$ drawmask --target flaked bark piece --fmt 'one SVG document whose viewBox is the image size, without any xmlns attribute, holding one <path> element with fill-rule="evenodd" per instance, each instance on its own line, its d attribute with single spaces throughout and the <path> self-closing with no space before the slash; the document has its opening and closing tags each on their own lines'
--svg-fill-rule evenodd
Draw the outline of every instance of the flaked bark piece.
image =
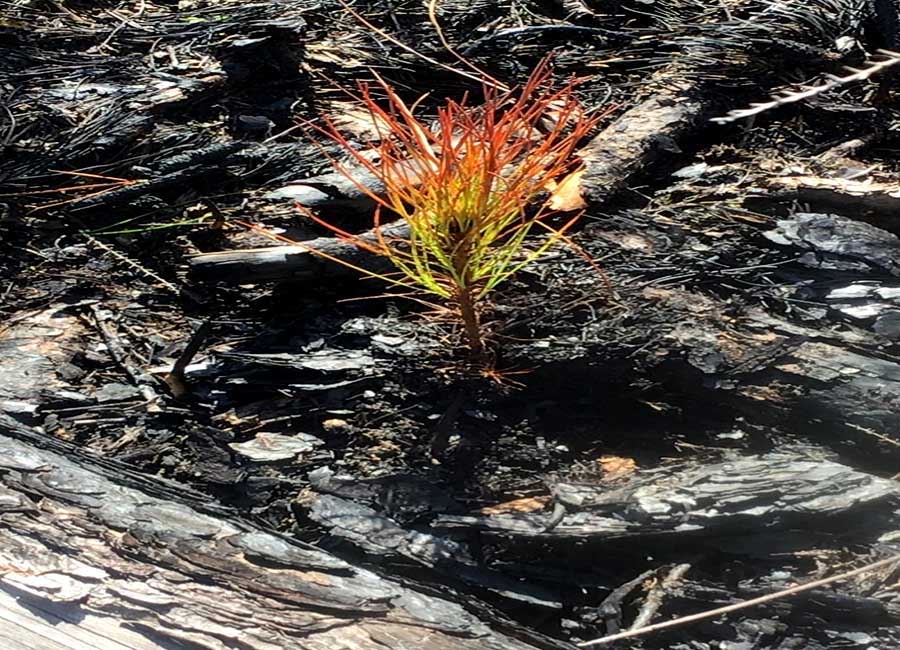
<svg viewBox="0 0 900 650">
<path fill-rule="evenodd" d="M 348 264 L 380 273 L 392 270 L 386 259 L 372 254 L 351 243 L 332 236 L 327 236 L 307 241 L 300 245 L 205 253 L 189 259 L 191 277 L 196 280 L 224 282 L 232 284 L 245 284 L 313 278 L 326 272 L 333 276 L 351 276 L 359 274 L 348 266 L 328 261 L 325 256 L 336 258 Z M 394 223 L 381 228 L 382 237 L 402 237 L 409 231 L 404 223 Z M 375 231 L 370 231 L 361 237 L 373 242 L 377 239 Z M 311 253 L 310 248 L 319 251 L 319 255 Z"/>
<path fill-rule="evenodd" d="M 894 232 L 900 232 L 900 178 L 879 174 L 874 177 L 865 179 L 828 178 L 810 175 L 777 177 L 766 180 L 762 186 L 751 190 L 746 199 L 751 202 L 802 202 L 817 211 L 832 211 L 865 221 Z"/>
<path fill-rule="evenodd" d="M 66 383 L 61 380 L 58 371 L 60 367 L 68 364 L 80 346 L 79 338 L 85 335 L 84 325 L 76 316 L 64 311 L 72 305 L 56 305 L 43 310 L 24 314 L 0 327 L 0 412 L 13 413 L 24 419 L 35 414 L 41 402 L 49 397 L 67 397 L 76 401 L 91 402 L 91 397 L 69 391 Z"/>
<path fill-rule="evenodd" d="M 679 153 L 677 142 L 693 129 L 706 109 L 704 102 L 689 96 L 665 93 L 653 97 L 626 112 L 594 138 L 581 152 L 586 167 L 580 178 L 581 192 L 588 201 L 595 204 L 605 202 L 625 186 L 629 179 L 642 172 L 663 153 Z M 189 261 L 192 277 L 198 280 L 210 280 L 234 284 L 244 284 L 316 277 L 323 273 L 344 275 L 349 269 L 338 264 L 323 264 L 321 258 L 310 253 L 307 248 L 313 248 L 346 262 L 365 268 L 387 269 L 384 261 L 348 243 L 328 237 L 308 241 L 302 246 L 286 246 L 234 251 L 211 252 L 194 256 Z M 270 194 L 270 198 L 298 200 L 307 207 L 342 205 L 356 208 L 372 202 L 359 187 L 338 172 L 297 183 Z M 403 236 L 409 232 L 404 224 L 394 223 L 381 229 L 386 236 Z M 377 192 L 382 190 L 376 178 L 364 173 L 357 180 Z M 375 239 L 374 231 L 369 231 L 363 237 Z"/>
<path fill-rule="evenodd" d="M 818 270 L 843 272 L 856 271 L 862 274 L 858 280 L 835 282 L 826 290 L 820 290 L 819 300 L 830 310 L 858 326 L 867 328 L 887 339 L 900 340 L 900 287 L 897 280 L 891 280 L 885 276 L 900 276 L 900 237 L 870 224 L 837 215 L 797 213 L 787 219 L 779 220 L 776 228 L 765 233 L 765 237 L 774 243 L 807 251 L 797 260 L 799 264 Z"/>
<path fill-rule="evenodd" d="M 796 213 L 790 217 L 779 221 L 776 228 L 765 233 L 766 238 L 779 245 L 790 246 L 807 252 L 797 262 L 812 268 L 830 270 L 846 270 L 887 273 L 900 277 L 900 240 L 898 236 L 870 224 L 837 215 L 813 213 Z"/>
<path fill-rule="evenodd" d="M 809 449 L 807 454 L 801 450 L 783 451 L 746 457 L 733 456 L 720 463 L 690 463 L 685 467 L 639 472 L 624 486 L 613 489 L 601 484 L 560 483 L 554 489 L 556 502 L 563 505 L 567 513 L 557 525 L 549 530 L 547 513 L 525 513 L 446 515 L 438 518 L 435 525 L 440 528 L 476 528 L 496 533 L 527 537 L 632 537 L 660 534 L 701 533 L 705 536 L 769 531 L 848 514 L 889 497 L 900 495 L 900 484 L 860 472 L 843 465 L 820 458 L 815 449 Z"/>
<path fill-rule="evenodd" d="M 430 650 L 521 650 L 536 647 L 498 633 L 457 603 L 420 592 L 348 563 L 314 547 L 268 531 L 242 520 L 210 514 L 202 503 L 193 505 L 174 494 L 162 499 L 140 486 L 148 484 L 117 463 L 91 459 L 76 447 L 45 436 L 0 413 L 0 585 L 35 603 L 65 605 L 73 616 L 108 617 L 119 624 L 173 644 L 179 642 L 198 648 L 259 650 L 408 647 Z M 107 631 L 114 636 L 116 627 L 111 623 Z"/>
</svg>

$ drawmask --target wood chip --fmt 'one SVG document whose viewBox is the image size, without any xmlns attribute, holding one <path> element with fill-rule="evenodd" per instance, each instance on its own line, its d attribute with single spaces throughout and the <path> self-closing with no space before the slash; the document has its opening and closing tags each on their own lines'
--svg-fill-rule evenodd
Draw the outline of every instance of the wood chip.
<svg viewBox="0 0 900 650">
<path fill-rule="evenodd" d="M 631 474 L 637 469 L 637 465 L 634 459 L 630 458 L 607 455 L 599 458 L 596 462 L 600 465 L 603 470 L 604 474 L 603 480 L 611 480 Z"/>
<path fill-rule="evenodd" d="M 544 509 L 551 499 L 549 495 L 545 496 L 533 497 L 525 497 L 483 508 L 478 511 L 482 514 L 488 515 L 520 512 L 534 512 Z"/>
<path fill-rule="evenodd" d="M 234 451 L 254 461 L 262 463 L 290 460 L 301 454 L 305 453 L 324 443 L 319 439 L 309 434 L 301 433 L 287 435 L 263 432 L 258 434 L 253 440 L 241 443 L 233 443 L 229 445 Z"/>
</svg>

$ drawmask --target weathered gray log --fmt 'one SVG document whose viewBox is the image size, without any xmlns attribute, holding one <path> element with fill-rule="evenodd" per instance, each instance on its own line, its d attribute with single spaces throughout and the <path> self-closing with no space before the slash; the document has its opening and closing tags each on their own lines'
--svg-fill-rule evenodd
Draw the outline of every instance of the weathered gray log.
<svg viewBox="0 0 900 650">
<path fill-rule="evenodd" d="M 689 88 L 677 93 L 668 92 L 655 95 L 624 113 L 590 142 L 580 153 L 585 163 L 585 171 L 581 184 L 583 197 L 590 203 L 598 204 L 604 202 L 624 187 L 628 181 L 639 174 L 647 171 L 648 166 L 665 154 L 681 154 L 679 143 L 694 130 L 705 112 L 709 110 L 707 103 L 695 97 Z"/>
<path fill-rule="evenodd" d="M 457 603 L 425 594 L 352 565 L 311 546 L 265 530 L 237 518 L 224 518 L 200 501 L 167 489 L 162 495 L 151 480 L 110 461 L 93 460 L 74 446 L 44 436 L 0 413 L 0 583 L 28 599 L 67 610 L 74 619 L 83 614 L 109 617 L 130 630 L 136 630 L 163 641 L 207 648 L 281 649 L 286 647 L 318 649 L 351 648 L 499 649 L 522 650 L 533 646 L 497 633 Z M 114 638 L 116 626 L 111 624 L 108 631 Z"/>
<path fill-rule="evenodd" d="M 372 254 L 349 242 L 330 236 L 304 241 L 303 245 L 284 246 L 206 253 L 192 257 L 189 261 L 192 278 L 197 280 L 218 281 L 235 284 L 291 280 L 316 277 L 325 271 L 334 276 L 345 276 L 360 275 L 352 266 L 379 273 L 391 270 L 384 258 Z M 387 238 L 401 236 L 408 232 L 404 224 L 389 224 L 381 229 L 382 236 Z M 361 237 L 375 243 L 376 235 L 371 231 Z M 325 256 L 340 259 L 344 264 L 338 264 L 327 260 Z M 310 253 L 310 249 L 317 250 L 319 254 Z"/>
<path fill-rule="evenodd" d="M 692 99 L 687 91 L 683 94 L 662 93 L 627 111 L 592 140 L 581 153 L 585 162 L 585 172 L 581 182 L 584 197 L 592 203 L 601 203 L 620 191 L 630 178 L 643 171 L 664 152 L 678 152 L 677 142 L 695 127 L 706 107 L 700 100 Z M 314 277 L 327 270 L 328 274 L 345 273 L 348 269 L 338 264 L 323 264 L 322 259 L 308 251 L 312 248 L 356 266 L 384 269 L 384 262 L 346 242 L 326 237 L 306 242 L 302 245 L 206 253 L 194 256 L 189 261 L 192 278 L 200 280 L 211 280 L 234 284 L 275 281 Z M 291 189 L 279 190 L 271 198 L 301 198 L 305 205 L 336 201 L 359 207 L 365 199 L 364 193 L 340 173 L 302 183 L 298 183 Z M 402 236 L 408 232 L 404 225 L 396 224 L 382 229 L 386 236 Z M 374 190 L 379 191 L 380 185 L 371 175 L 363 174 L 360 181 L 371 184 Z M 364 237 L 374 240 L 375 234 L 370 230 Z"/>
<path fill-rule="evenodd" d="M 269 201 L 278 202 L 293 201 L 309 209 L 330 208 L 362 212 L 373 209 L 376 202 L 371 194 L 380 195 L 385 192 L 384 181 L 358 163 L 354 161 L 344 166 L 341 171 L 332 172 L 290 183 L 282 187 L 265 194 L 263 198 Z M 391 168 L 398 178 L 406 183 L 416 183 L 419 175 L 416 166 L 411 162 L 403 162 Z"/>
<path fill-rule="evenodd" d="M 294 182 L 266 193 L 263 199 L 276 202 L 293 201 L 312 209 L 324 206 L 332 208 L 362 212 L 374 208 L 375 200 L 361 188 L 359 184 L 379 194 L 384 192 L 384 184 L 372 174 L 364 170 L 355 170 L 353 173 L 358 183 L 353 182 L 348 176 L 339 172 L 333 172 Z"/>
<path fill-rule="evenodd" d="M 690 464 L 685 468 L 662 468 L 647 472 L 638 471 L 626 484 L 615 488 L 601 484 L 558 483 L 553 489 L 555 502 L 563 506 L 567 513 L 556 526 L 549 528 L 550 518 L 547 513 L 513 513 L 440 516 L 434 524 L 439 528 L 473 528 L 502 534 L 529 537 L 598 537 L 606 539 L 666 534 L 696 533 L 708 537 L 784 529 L 790 526 L 823 524 L 835 517 L 863 511 L 868 506 L 890 497 L 900 497 L 900 484 L 860 472 L 832 461 L 822 459 L 817 449 L 776 452 L 748 457 L 733 456 L 720 463 Z"/>
</svg>

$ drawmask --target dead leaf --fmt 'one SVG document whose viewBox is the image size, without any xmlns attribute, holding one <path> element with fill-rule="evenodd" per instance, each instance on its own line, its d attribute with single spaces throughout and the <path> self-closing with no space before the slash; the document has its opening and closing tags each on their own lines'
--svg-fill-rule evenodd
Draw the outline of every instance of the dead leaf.
<svg viewBox="0 0 900 650">
<path fill-rule="evenodd" d="M 550 187 L 551 195 L 548 201 L 548 207 L 554 210 L 565 211 L 572 211 L 585 208 L 587 204 L 581 196 L 581 180 L 586 170 L 582 169 L 568 175 L 561 182 L 552 184 L 555 186 Z"/>
<path fill-rule="evenodd" d="M 548 496 L 530 497 L 525 497 L 483 508 L 478 511 L 482 514 L 489 515 L 511 513 L 528 513 L 544 509 L 551 499 L 549 495 Z"/>
</svg>

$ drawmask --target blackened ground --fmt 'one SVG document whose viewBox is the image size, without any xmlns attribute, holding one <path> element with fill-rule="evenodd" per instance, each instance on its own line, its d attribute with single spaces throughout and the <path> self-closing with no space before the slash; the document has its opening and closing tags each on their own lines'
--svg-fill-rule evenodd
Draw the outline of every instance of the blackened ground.
<svg viewBox="0 0 900 650">
<path fill-rule="evenodd" d="M 221 3 L 129 7 L 128 21 L 104 3 L 69 3 L 68 10 L 14 6 L 0 23 L 3 164 L 0 404 L 22 422 L 148 474 L 175 480 L 258 521 L 379 571 L 451 593 L 477 615 L 493 606 L 510 615 L 509 629 L 540 647 L 597 637 L 631 624 L 641 611 L 658 619 L 729 603 L 895 552 L 900 377 L 897 338 L 900 243 L 879 228 L 859 229 L 858 212 L 783 200 L 764 191 L 771 177 L 804 175 L 896 181 L 897 109 L 888 87 L 855 86 L 761 117 L 752 125 L 704 126 L 682 141 L 661 138 L 652 165 L 638 165 L 614 200 L 587 209 L 575 242 L 604 270 L 601 276 L 575 251 L 561 246 L 498 291 L 485 317 L 495 340 L 497 374 L 476 377 L 464 369 L 457 331 L 371 283 L 329 276 L 272 286 L 190 283 L 186 259 L 197 252 L 271 245 L 233 222 L 250 219 L 304 238 L 323 234 L 288 203 L 263 199 L 267 192 L 329 170 L 293 121 L 338 109 L 332 81 L 348 86 L 375 67 L 411 99 L 431 91 L 423 109 L 477 88 L 366 31 L 337 4 Z M 559 71 L 592 76 L 582 91 L 588 106 L 619 104 L 610 121 L 673 86 L 717 113 L 763 98 L 778 84 L 808 81 L 859 59 L 889 18 L 848 0 L 819 0 L 791 10 L 765 1 L 652 3 L 442 2 L 440 16 L 451 40 L 492 73 L 514 82 L 547 52 L 555 52 Z M 890 572 L 635 643 L 633 647 L 684 648 L 897 647 L 898 595 Z M 451 65 L 418 2 L 353 4 L 386 31 Z M 203 323 L 210 325 L 180 387 L 162 380 Z M 866 143 L 851 159 L 823 161 L 822 153 L 857 137 Z M 685 563 L 684 578 L 663 589 L 659 611 L 647 609 L 668 574 Z M 370 217 L 332 208 L 329 216 L 362 231 Z M 66 187 L 108 182 L 102 194 Z M 861 39 L 849 49 L 834 43 L 841 36 Z"/>
</svg>

